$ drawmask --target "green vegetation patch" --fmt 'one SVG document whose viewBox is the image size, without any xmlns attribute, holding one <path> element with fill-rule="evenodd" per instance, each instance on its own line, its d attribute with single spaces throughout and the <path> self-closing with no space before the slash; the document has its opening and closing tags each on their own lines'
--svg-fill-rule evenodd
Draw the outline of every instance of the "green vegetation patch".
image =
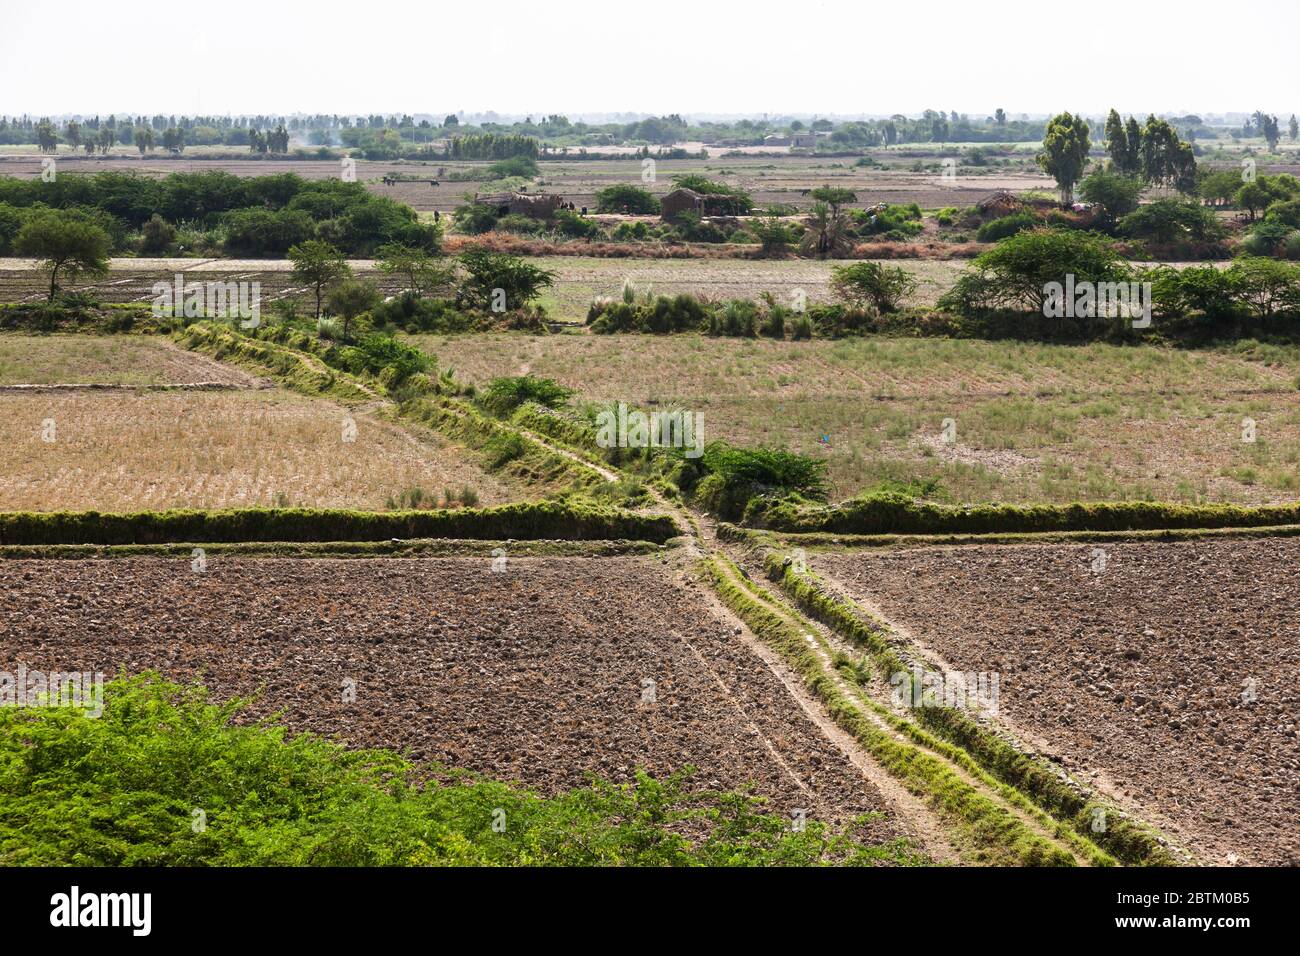
<svg viewBox="0 0 1300 956">
<path fill-rule="evenodd" d="M 0 545 L 94 544 L 99 545 L 265 541 L 370 541 L 423 538 L 616 540 L 625 539 L 662 543 L 681 533 L 670 517 L 662 515 L 644 515 L 570 500 L 509 504 L 492 508 L 369 512 L 338 509 L 236 509 L 212 511 L 190 510 L 153 511 L 119 514 L 94 512 L 0 512 Z"/>
<path fill-rule="evenodd" d="M 760 800 L 742 793 L 688 792 L 689 769 L 660 781 L 639 772 L 633 784 L 599 782 L 550 798 L 460 772 L 417 767 L 389 750 L 353 750 L 311 735 L 292 736 L 271 722 L 239 723 L 244 702 L 213 703 L 203 688 L 179 686 L 147 673 L 106 684 L 102 717 L 74 707 L 0 707 L 0 865 L 152 866 L 247 865 L 327 866 L 494 865 L 519 866 L 769 866 L 915 864 L 926 862 L 903 840 L 867 846 L 811 820 L 803 831 L 792 831 L 788 819 L 764 813 Z"/>
</svg>

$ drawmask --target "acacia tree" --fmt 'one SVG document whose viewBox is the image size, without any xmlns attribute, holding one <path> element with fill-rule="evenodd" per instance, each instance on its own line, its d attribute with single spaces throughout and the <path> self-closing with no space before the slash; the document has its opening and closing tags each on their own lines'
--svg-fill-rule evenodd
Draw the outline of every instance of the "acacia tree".
<svg viewBox="0 0 1300 956">
<path fill-rule="evenodd" d="M 512 311 L 521 309 L 554 283 L 556 273 L 536 267 L 518 257 L 474 247 L 462 253 L 457 257 L 467 274 L 458 291 L 458 302 L 485 311 Z"/>
<path fill-rule="evenodd" d="M 74 153 L 81 145 L 81 126 L 74 120 L 70 120 L 67 125 L 65 135 L 66 141 Z"/>
<path fill-rule="evenodd" d="M 343 317 L 342 337 L 345 342 L 349 339 L 350 323 L 358 316 L 373 309 L 381 300 L 377 287 L 371 280 L 349 279 L 338 283 L 329 293 L 328 302 L 331 313 Z"/>
<path fill-rule="evenodd" d="M 904 298 L 916 290 L 917 283 L 914 277 L 900 267 L 883 266 L 876 262 L 864 261 L 849 266 L 833 267 L 831 284 L 837 297 L 857 307 L 872 306 L 880 313 L 888 313 L 896 311 Z"/>
<path fill-rule="evenodd" d="M 839 215 L 841 207 L 857 201 L 856 192 L 843 187 L 823 186 L 811 190 L 811 197 L 814 201 L 823 202 L 830 206 L 833 215 Z"/>
<path fill-rule="evenodd" d="M 111 247 L 111 239 L 108 233 L 83 213 L 66 210 L 47 210 L 30 214 L 13 241 L 16 254 L 41 260 L 42 267 L 50 272 L 49 302 L 53 300 L 58 290 L 57 278 L 61 271 L 67 276 L 75 278 L 78 274 L 103 275 L 108 271 L 108 258 Z"/>
<path fill-rule="evenodd" d="M 312 287 L 315 297 L 315 319 L 320 318 L 323 299 L 328 289 L 335 284 L 351 276 L 351 270 L 341 252 L 330 244 L 320 240 L 310 240 L 290 247 L 288 255 L 293 264 L 292 278 Z"/>
<path fill-rule="evenodd" d="M 1084 118 L 1066 112 L 1054 117 L 1048 124 L 1043 141 L 1044 151 L 1037 156 L 1038 165 L 1055 179 L 1060 190 L 1062 205 L 1069 205 L 1074 187 L 1082 177 L 1091 145 L 1089 137 L 1089 126 Z"/>
<path fill-rule="evenodd" d="M 389 243 L 378 248 L 378 268 L 386 274 L 399 276 L 406 283 L 406 289 L 421 297 L 448 290 L 455 278 L 455 265 L 438 258 L 427 250 L 408 246 L 400 243 Z"/>
</svg>

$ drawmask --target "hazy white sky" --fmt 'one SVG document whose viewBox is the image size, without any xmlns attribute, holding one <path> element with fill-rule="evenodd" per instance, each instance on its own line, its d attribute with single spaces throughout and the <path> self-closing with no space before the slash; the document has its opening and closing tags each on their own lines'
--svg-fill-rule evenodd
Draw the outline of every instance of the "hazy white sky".
<svg viewBox="0 0 1300 956">
<path fill-rule="evenodd" d="M 386 0 L 299 3 L 235 0 L 198 4 L 164 0 L 63 0 L 56 4 L 8 2 L 0 13 L 0 113 L 144 113 L 442 112 L 495 110 L 502 113 L 608 111 L 703 113 L 909 113 L 931 108 L 986 115 L 1001 105 L 1011 114 L 1065 110 L 1210 113 L 1262 109 L 1285 116 L 1300 110 L 1292 57 L 1280 51 L 1300 23 L 1298 0 L 1237 0 L 1229 4 L 1103 0 L 1067 5 L 1044 0 L 900 0 L 892 3 L 809 0 L 793 3 L 698 0 L 497 0 L 493 3 Z"/>
</svg>

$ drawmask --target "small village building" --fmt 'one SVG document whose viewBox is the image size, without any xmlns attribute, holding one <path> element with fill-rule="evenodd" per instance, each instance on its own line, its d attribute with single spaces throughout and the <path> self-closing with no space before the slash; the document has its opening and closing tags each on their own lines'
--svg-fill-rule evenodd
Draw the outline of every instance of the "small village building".
<svg viewBox="0 0 1300 956">
<path fill-rule="evenodd" d="M 705 197 L 701 194 L 687 188 L 676 188 L 661 198 L 661 216 L 664 222 L 675 222 L 680 215 L 685 212 L 693 213 L 702 217 L 705 213 Z"/>
<path fill-rule="evenodd" d="M 529 194 L 517 192 L 506 192 L 475 197 L 474 202 L 480 205 L 486 205 L 494 207 L 498 216 L 517 214 L 543 220 L 549 220 L 554 218 L 556 211 L 562 208 L 564 201 L 562 197 L 554 194 Z"/>
<path fill-rule="evenodd" d="M 999 218 L 1013 214 L 1025 208 L 1026 203 L 1008 191 L 1000 190 L 977 202 L 976 207 L 980 214 L 987 218 Z"/>
</svg>

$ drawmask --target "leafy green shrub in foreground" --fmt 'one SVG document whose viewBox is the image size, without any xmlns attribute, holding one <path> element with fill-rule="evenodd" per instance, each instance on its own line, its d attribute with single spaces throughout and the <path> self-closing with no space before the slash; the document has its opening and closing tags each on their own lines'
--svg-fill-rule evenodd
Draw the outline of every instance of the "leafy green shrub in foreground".
<svg viewBox="0 0 1300 956">
<path fill-rule="evenodd" d="M 921 862 L 903 841 L 868 847 L 810 820 L 803 832 L 793 832 L 787 818 L 766 814 L 757 799 L 738 793 L 687 793 L 686 772 L 660 781 L 639 773 L 634 784 L 599 783 L 550 798 L 439 768 L 426 783 L 413 765 L 388 750 L 353 751 L 310 734 L 293 737 L 269 722 L 235 724 L 242 703 L 214 704 L 201 687 L 182 687 L 149 674 L 117 679 L 106 686 L 104 714 L 95 720 L 76 708 L 0 707 L 0 865 L 161 866 L 229 865 L 354 866 L 411 865 L 807 865 Z"/>
</svg>

